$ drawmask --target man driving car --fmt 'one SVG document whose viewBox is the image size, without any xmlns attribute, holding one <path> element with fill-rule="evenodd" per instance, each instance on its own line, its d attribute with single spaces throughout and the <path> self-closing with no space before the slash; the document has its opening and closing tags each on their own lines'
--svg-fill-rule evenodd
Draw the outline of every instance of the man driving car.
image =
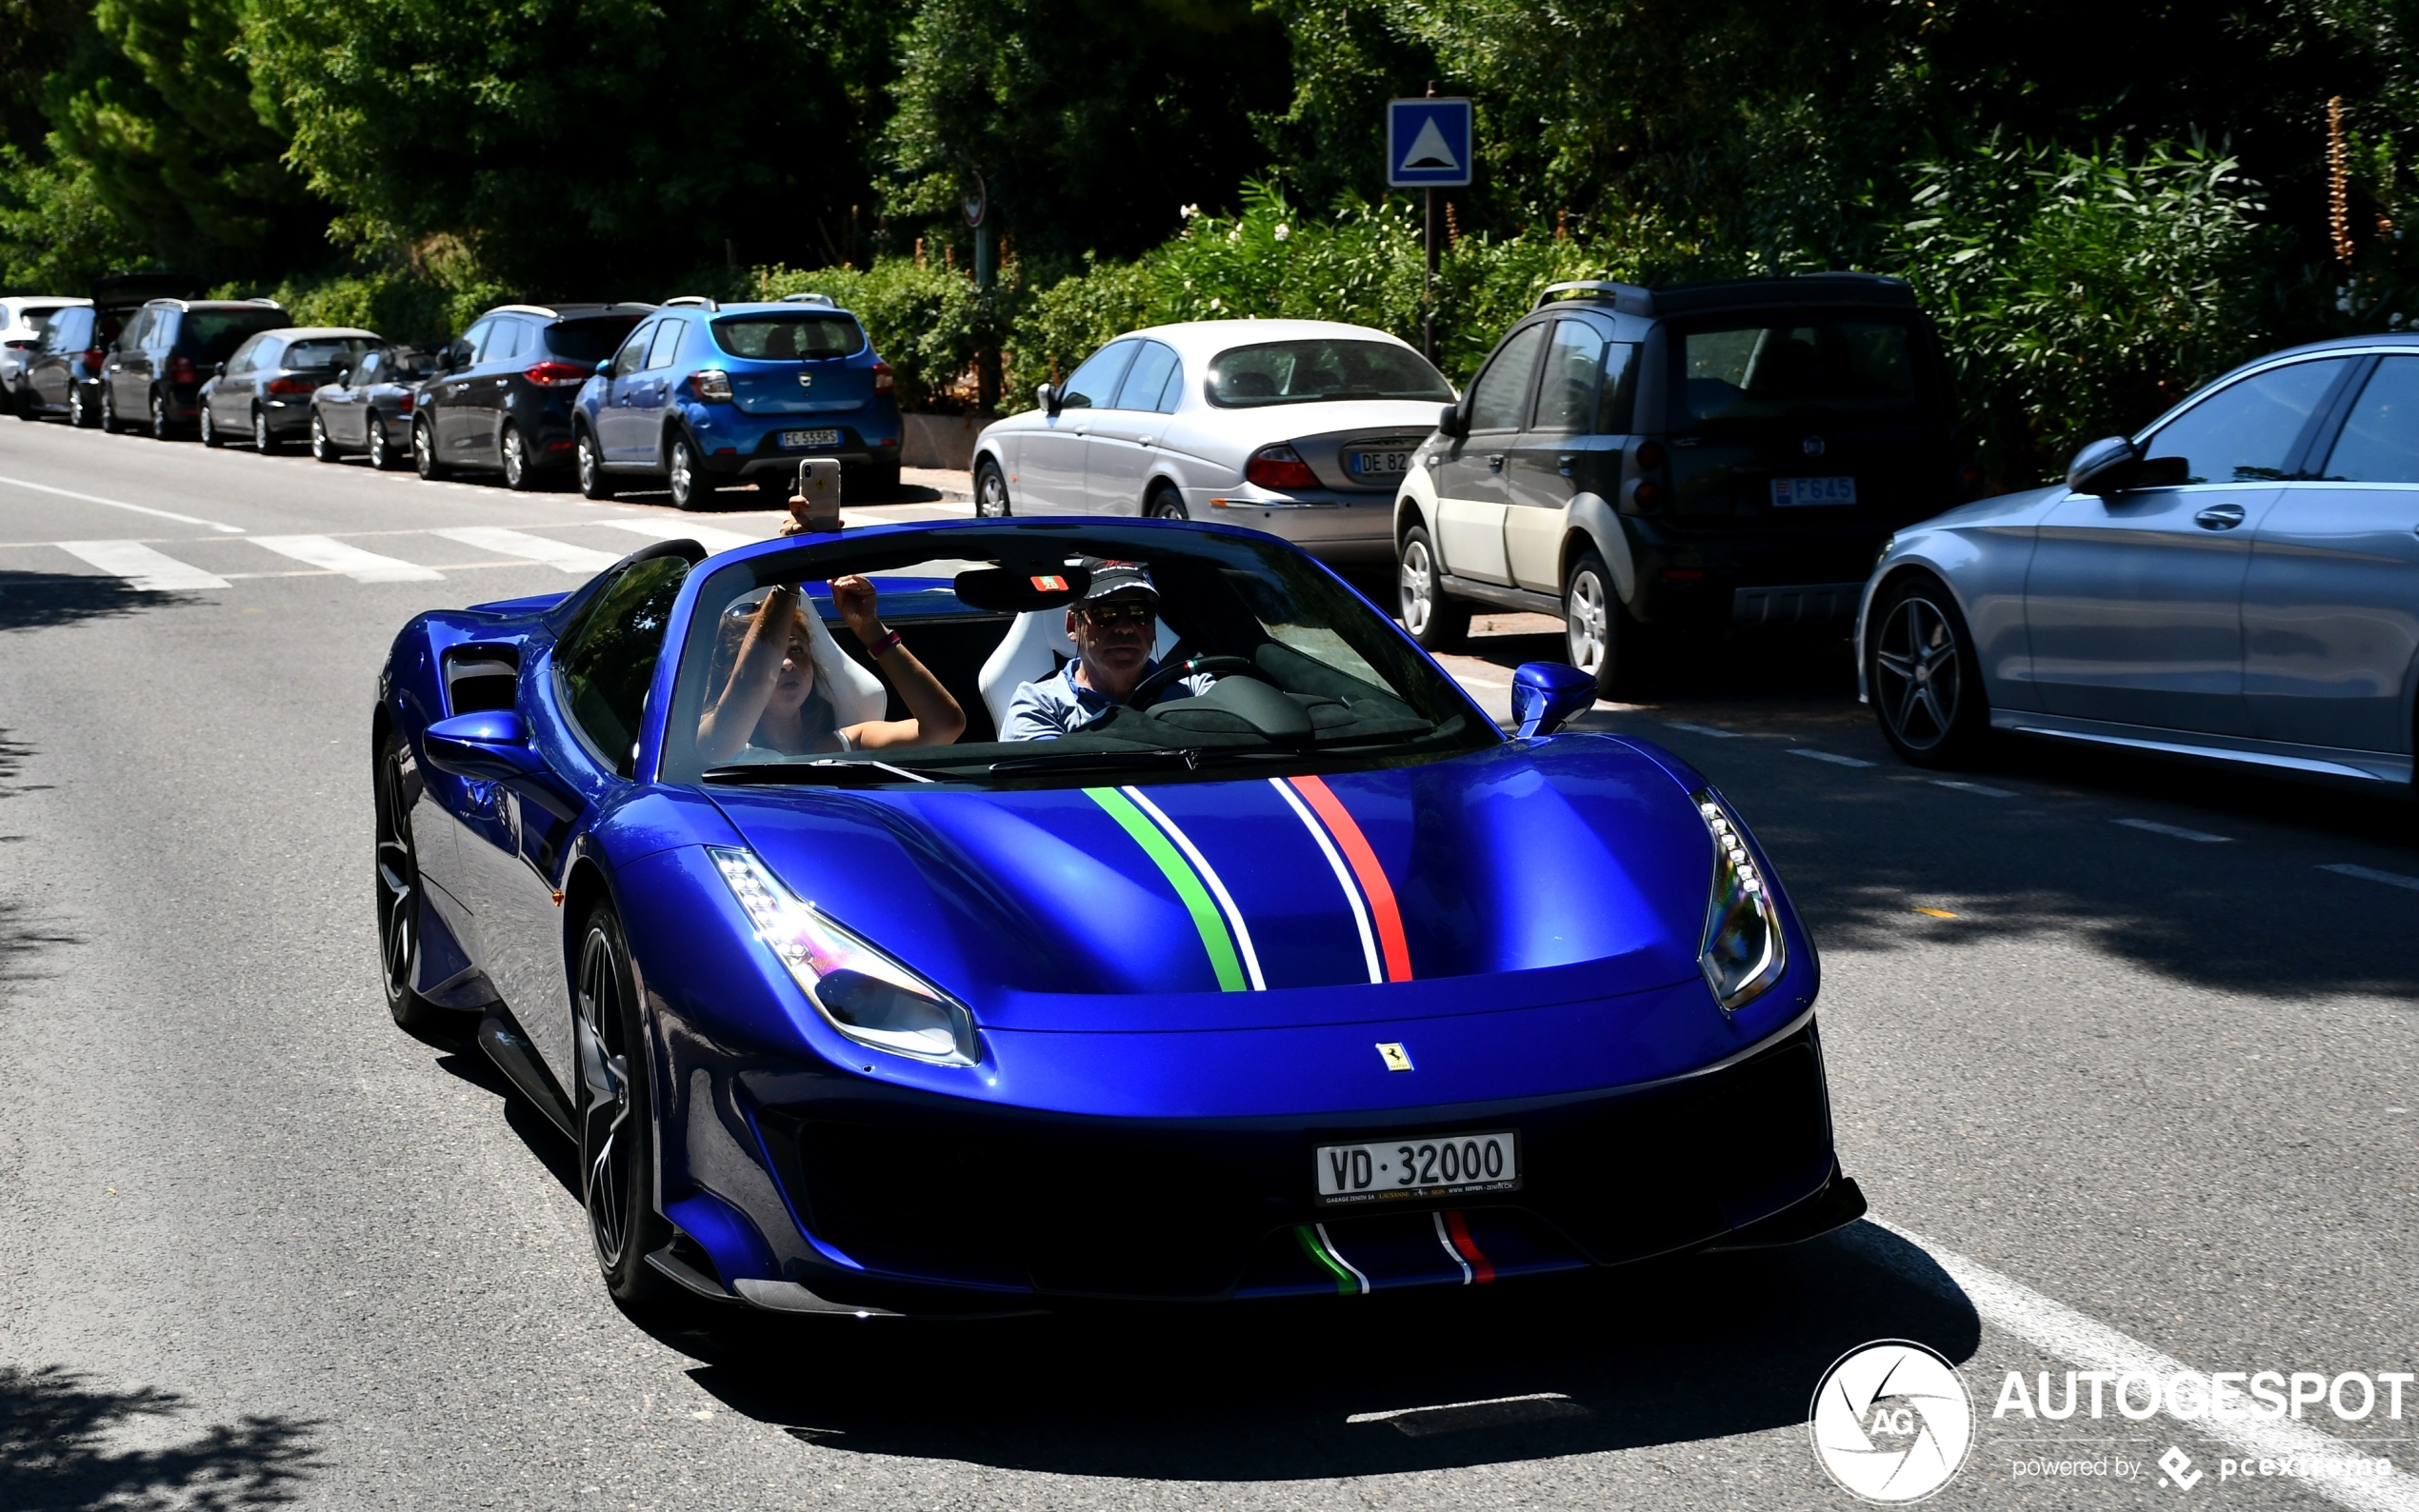
<svg viewBox="0 0 2419 1512">
<path fill-rule="evenodd" d="M 1155 639 L 1158 592 L 1147 568 L 1136 563 L 1104 561 L 1094 565 L 1084 599 L 1067 608 L 1066 628 L 1079 654 L 1052 676 L 1022 684 L 1013 696 L 998 737 L 1004 741 L 1047 739 L 1069 733 L 1123 703 L 1159 666 L 1151 654 Z M 1158 689 L 1150 702 L 1190 697 L 1207 690 L 1214 680 L 1206 673 L 1173 682 Z"/>
</svg>

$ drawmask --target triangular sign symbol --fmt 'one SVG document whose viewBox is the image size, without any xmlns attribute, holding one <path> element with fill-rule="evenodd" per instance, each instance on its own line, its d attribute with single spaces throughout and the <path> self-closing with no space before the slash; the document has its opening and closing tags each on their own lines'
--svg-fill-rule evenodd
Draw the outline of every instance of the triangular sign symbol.
<svg viewBox="0 0 2419 1512">
<path fill-rule="evenodd" d="M 1436 116 L 1431 115 L 1426 119 L 1401 167 L 1406 169 L 1429 169 L 1458 170 L 1460 167 L 1438 128 Z"/>
</svg>

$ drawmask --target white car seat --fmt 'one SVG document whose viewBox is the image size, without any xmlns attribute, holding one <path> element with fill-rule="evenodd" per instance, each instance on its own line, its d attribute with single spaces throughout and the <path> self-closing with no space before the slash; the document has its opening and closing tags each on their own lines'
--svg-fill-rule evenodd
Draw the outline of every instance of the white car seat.
<svg viewBox="0 0 2419 1512">
<path fill-rule="evenodd" d="M 825 692 L 835 710 L 838 728 L 885 718 L 889 701 L 887 689 L 879 677 L 848 656 L 836 642 L 811 598 L 807 615 L 811 659 L 815 666 L 817 689 Z"/>
<path fill-rule="evenodd" d="M 1065 627 L 1066 609 L 1058 607 L 1022 612 L 978 673 L 978 688 L 997 728 L 1004 727 L 1012 699 L 1021 685 L 1052 676 L 1078 653 Z M 1164 620 L 1157 622 L 1153 656 L 1164 660 L 1178 639 Z"/>
</svg>

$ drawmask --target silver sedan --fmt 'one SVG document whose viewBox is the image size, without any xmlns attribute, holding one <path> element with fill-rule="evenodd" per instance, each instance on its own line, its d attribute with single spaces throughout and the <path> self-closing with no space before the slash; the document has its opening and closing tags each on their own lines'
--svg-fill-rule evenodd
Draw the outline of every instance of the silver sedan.
<svg viewBox="0 0 2419 1512">
<path fill-rule="evenodd" d="M 1060 384 L 1040 386 L 1037 408 L 990 425 L 976 439 L 973 466 L 978 514 L 1102 513 L 1226 521 L 1278 534 L 1332 564 L 1390 562 L 1394 494 L 1411 457 L 1455 391 L 1411 347 L 1380 330 L 1330 322 L 1237 320 L 1160 326 L 1124 335 L 1105 346 Z"/>
<path fill-rule="evenodd" d="M 2419 670 L 2419 336 L 2333 340 L 2260 358 L 2218 379 L 2136 435 L 2097 441 L 2078 454 L 2065 485 L 1977 502 L 1896 533 L 1869 582 L 1858 631 L 1862 687 L 1893 747 L 1916 765 L 1953 765 L 1995 729 L 2372 786 L 2410 784 Z"/>
</svg>

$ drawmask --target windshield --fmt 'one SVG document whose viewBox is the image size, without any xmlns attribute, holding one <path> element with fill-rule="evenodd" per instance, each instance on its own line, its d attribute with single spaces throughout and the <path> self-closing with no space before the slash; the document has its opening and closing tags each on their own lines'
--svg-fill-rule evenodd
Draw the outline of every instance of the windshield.
<svg viewBox="0 0 2419 1512">
<path fill-rule="evenodd" d="M 328 368 L 350 364 L 377 344 L 370 338 L 314 338 L 296 342 L 289 348 L 283 359 L 283 366 L 290 369 Z"/>
<path fill-rule="evenodd" d="M 436 353 L 431 349 L 414 347 L 389 348 L 380 364 L 380 380 L 388 382 L 398 382 L 430 377 L 435 373 Z"/>
<path fill-rule="evenodd" d="M 1737 421 L 1824 413 L 1851 416 L 1904 416 L 1919 408 L 1909 329 L 1903 325 L 1867 321 L 1791 318 L 1689 331 L 1682 338 L 1687 413 L 1695 421 Z"/>
<path fill-rule="evenodd" d="M 560 358 L 592 365 L 605 361 L 638 322 L 637 318 L 626 316 L 598 318 L 558 322 L 546 328 L 546 343 L 550 353 Z"/>
<path fill-rule="evenodd" d="M 787 314 L 731 317 L 712 322 L 711 327 L 716 342 L 730 355 L 746 359 L 771 360 L 825 359 L 850 356 L 865 346 L 865 335 L 853 317 L 839 313 L 803 315 Z"/>
<path fill-rule="evenodd" d="M 280 328 L 290 324 L 291 319 L 281 309 L 265 308 L 238 310 L 192 309 L 185 314 L 176 345 L 199 362 L 225 362 L 245 339 L 257 332 Z"/>
<path fill-rule="evenodd" d="M 1090 530 L 980 525 L 797 549 L 725 565 L 703 583 L 681 659 L 659 772 L 670 783 L 1080 785 L 1114 772 L 1265 776 L 1424 760 L 1495 744 L 1498 731 L 1389 622 L 1316 564 L 1289 547 L 1205 533 L 1109 526 Z M 1126 692 L 1111 699 L 1076 675 L 1093 655 L 1113 664 L 1127 642 Z M 872 655 L 840 607 L 898 635 L 900 646 Z M 955 728 L 923 715 L 937 707 L 963 718 Z M 942 738 L 901 736 L 919 720 Z"/>
<path fill-rule="evenodd" d="M 1301 403 L 1355 400 L 1422 400 L 1450 402 L 1455 395 L 1441 374 L 1416 352 L 1392 343 L 1355 339 L 1315 338 L 1233 348 L 1215 358 L 1208 375 L 1210 402 L 1220 408 L 1254 408 Z"/>
</svg>

